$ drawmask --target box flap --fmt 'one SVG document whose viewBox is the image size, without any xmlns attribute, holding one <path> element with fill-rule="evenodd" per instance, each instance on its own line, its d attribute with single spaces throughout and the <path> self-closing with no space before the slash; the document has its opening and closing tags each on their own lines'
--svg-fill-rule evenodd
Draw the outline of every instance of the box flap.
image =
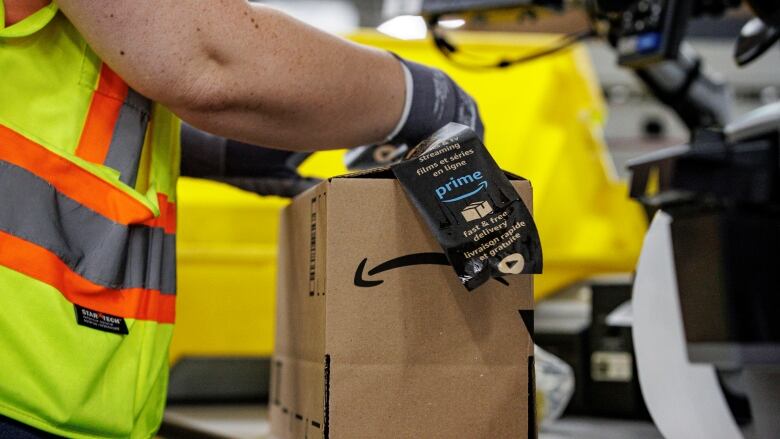
<svg viewBox="0 0 780 439">
<path fill-rule="evenodd" d="M 389 167 L 379 167 L 375 168 L 353 172 L 350 173 L 332 177 L 329 181 L 332 181 L 333 179 L 354 178 L 390 179 L 395 179 L 395 176 Z"/>
</svg>

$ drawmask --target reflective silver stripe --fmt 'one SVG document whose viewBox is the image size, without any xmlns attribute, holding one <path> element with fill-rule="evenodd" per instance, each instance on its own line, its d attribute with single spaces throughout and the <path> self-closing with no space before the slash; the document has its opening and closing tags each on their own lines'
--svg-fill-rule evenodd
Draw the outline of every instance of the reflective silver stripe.
<svg viewBox="0 0 780 439">
<path fill-rule="evenodd" d="M 175 235 L 165 233 L 163 229 L 139 225 L 127 226 L 115 223 L 60 193 L 45 181 L 21 168 L 0 159 L 0 230 L 37 245 L 54 253 L 73 271 L 91 282 L 112 289 L 140 288 L 160 291 L 165 294 L 176 294 L 176 280 Z"/>
<path fill-rule="evenodd" d="M 104 164 L 120 172 L 120 180 L 131 186 L 135 186 L 143 146 L 151 112 L 151 101 L 129 88 L 127 97 L 122 107 L 115 127 L 107 156 Z"/>
</svg>

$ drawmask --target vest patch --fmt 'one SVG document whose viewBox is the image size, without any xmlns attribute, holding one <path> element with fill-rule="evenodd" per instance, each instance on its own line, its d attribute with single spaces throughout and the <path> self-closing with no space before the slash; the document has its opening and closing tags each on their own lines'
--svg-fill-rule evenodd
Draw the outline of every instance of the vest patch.
<svg viewBox="0 0 780 439">
<path fill-rule="evenodd" d="M 123 335 L 130 334 L 124 318 L 91 310 L 74 304 L 76 315 L 76 320 L 79 325 L 106 332 Z"/>
</svg>

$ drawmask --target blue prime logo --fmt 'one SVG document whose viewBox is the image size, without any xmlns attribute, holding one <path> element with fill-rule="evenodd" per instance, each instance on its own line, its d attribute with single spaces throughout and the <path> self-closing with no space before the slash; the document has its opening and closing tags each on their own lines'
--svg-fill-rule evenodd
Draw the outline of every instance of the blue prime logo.
<svg viewBox="0 0 780 439">
<path fill-rule="evenodd" d="M 447 203 L 458 201 L 468 198 L 480 192 L 488 187 L 488 181 L 483 181 L 483 176 L 481 172 L 476 172 L 459 177 L 450 177 L 449 181 L 443 185 L 436 188 L 435 193 L 440 201 Z M 460 192 L 459 188 L 463 188 L 470 191 L 453 196 L 452 192 Z M 472 190 L 468 189 L 475 184 L 477 186 Z"/>
</svg>

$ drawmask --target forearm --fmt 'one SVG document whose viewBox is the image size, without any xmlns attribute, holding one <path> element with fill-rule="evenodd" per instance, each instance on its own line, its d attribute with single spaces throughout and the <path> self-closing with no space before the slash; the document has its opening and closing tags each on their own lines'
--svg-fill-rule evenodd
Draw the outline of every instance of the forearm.
<svg viewBox="0 0 780 439">
<path fill-rule="evenodd" d="M 275 178 L 280 179 L 297 177 L 296 167 L 305 159 L 308 154 L 271 149 L 241 142 L 214 135 L 197 129 L 185 123 L 181 129 L 181 176 L 200 178 L 231 178 L 235 177 L 268 178 Z"/>
<path fill-rule="evenodd" d="M 180 176 L 185 177 L 204 178 L 221 177 L 226 176 L 228 139 L 201 131 L 183 122 L 181 129 L 181 157 Z"/>
<path fill-rule="evenodd" d="M 227 139 L 204 132 L 183 123 L 181 134 L 182 145 L 181 158 L 181 176 L 208 179 L 228 184 L 243 190 L 262 195 L 272 195 L 291 198 L 318 184 L 318 179 L 301 177 L 296 169 L 309 154 L 270 149 Z"/>
<path fill-rule="evenodd" d="M 102 58 L 132 86 L 147 96 L 164 104 L 195 126 L 220 135 L 253 143 L 291 149 L 316 149 L 346 147 L 382 141 L 397 124 L 404 104 L 404 79 L 400 64 L 388 54 L 356 45 L 323 33 L 268 8 L 252 6 L 241 0 L 225 0 L 216 4 L 193 0 L 113 0 L 96 7 L 92 0 L 58 0 L 60 6 Z"/>
</svg>

